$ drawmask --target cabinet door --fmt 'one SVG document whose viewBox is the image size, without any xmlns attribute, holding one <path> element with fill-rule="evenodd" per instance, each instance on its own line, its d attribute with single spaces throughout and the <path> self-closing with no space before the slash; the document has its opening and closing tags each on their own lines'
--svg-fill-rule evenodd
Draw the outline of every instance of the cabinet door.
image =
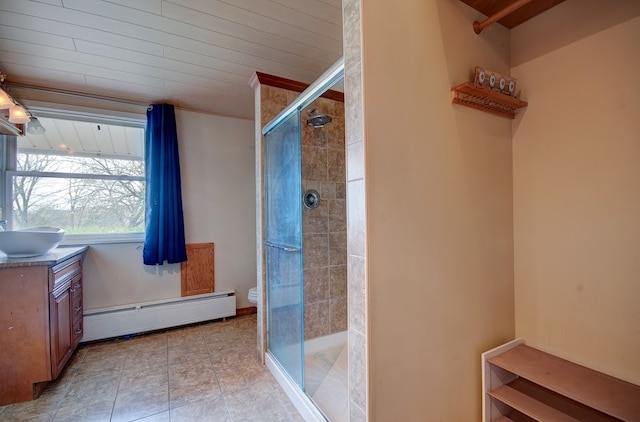
<svg viewBox="0 0 640 422">
<path fill-rule="evenodd" d="M 73 351 L 73 343 L 74 341 L 72 328 L 73 314 L 71 291 L 71 282 L 64 287 L 55 291 L 50 294 L 50 308 L 51 346 L 52 378 L 56 378 L 62 370 Z"/>
</svg>

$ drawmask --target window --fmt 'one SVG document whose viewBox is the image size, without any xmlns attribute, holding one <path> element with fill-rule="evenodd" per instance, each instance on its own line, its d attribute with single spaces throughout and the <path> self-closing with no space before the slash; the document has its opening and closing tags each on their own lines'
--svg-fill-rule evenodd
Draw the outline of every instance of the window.
<svg viewBox="0 0 640 422">
<path fill-rule="evenodd" d="M 13 229 L 41 226 L 53 226 L 65 229 L 65 239 L 72 241 L 120 239 L 125 240 L 140 240 L 144 231 L 145 206 L 144 150 L 144 121 L 126 121 L 82 115 L 82 120 L 58 117 L 47 117 L 38 115 L 38 120 L 47 131 L 43 134 L 27 134 L 10 141 L 5 156 L 8 164 L 5 173 L 5 197 L 7 225 Z"/>
</svg>

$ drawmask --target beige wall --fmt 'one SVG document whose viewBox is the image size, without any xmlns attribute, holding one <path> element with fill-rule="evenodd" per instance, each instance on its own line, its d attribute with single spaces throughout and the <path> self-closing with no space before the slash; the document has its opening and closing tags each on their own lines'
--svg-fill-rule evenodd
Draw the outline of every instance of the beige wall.
<svg viewBox="0 0 640 422">
<path fill-rule="evenodd" d="M 181 162 L 183 205 L 186 241 L 190 243 L 215 242 L 215 291 L 235 289 L 237 296 L 237 307 L 253 306 L 247 299 L 248 289 L 255 286 L 256 274 L 255 241 L 255 219 L 253 122 L 187 111 L 177 109 L 176 114 Z M 84 301 L 86 309 L 91 309 L 170 298 L 180 297 L 180 266 L 176 264 L 159 267 L 144 266 L 139 243 L 96 245 L 90 248 L 85 263 L 85 276 Z"/>
<path fill-rule="evenodd" d="M 362 6 L 363 85 L 364 101 L 364 153 L 367 227 L 366 254 L 368 281 L 369 386 L 369 421 L 430 421 L 441 420 L 466 421 L 479 420 L 481 403 L 479 353 L 514 337 L 511 120 L 450 104 L 450 87 L 469 80 L 476 65 L 509 74 L 509 31 L 497 26 L 477 37 L 470 27 L 477 14 L 460 2 L 447 0 L 408 0 L 401 2 L 364 2 Z"/>
<path fill-rule="evenodd" d="M 571 0 L 512 31 L 512 50 L 522 52 L 512 71 L 529 105 L 514 124 L 513 135 L 516 335 L 534 346 L 590 367 L 635 383 L 640 383 L 640 157 L 640 47 L 640 3 L 625 1 L 606 2 Z M 564 22 L 561 38 L 572 41 L 556 45 L 545 35 L 557 22 Z"/>
</svg>

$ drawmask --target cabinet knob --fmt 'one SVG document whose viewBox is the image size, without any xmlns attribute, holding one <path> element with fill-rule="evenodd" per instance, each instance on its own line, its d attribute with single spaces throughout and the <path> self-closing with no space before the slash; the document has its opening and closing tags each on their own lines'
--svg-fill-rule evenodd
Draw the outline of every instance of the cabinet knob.
<svg viewBox="0 0 640 422">
<path fill-rule="evenodd" d="M 80 335 L 82 333 L 82 329 L 80 328 L 79 328 L 75 330 L 74 333 L 76 335 Z"/>
<path fill-rule="evenodd" d="M 82 308 L 82 306 L 78 305 L 75 307 L 74 306 L 74 311 L 76 312 L 81 310 Z"/>
</svg>

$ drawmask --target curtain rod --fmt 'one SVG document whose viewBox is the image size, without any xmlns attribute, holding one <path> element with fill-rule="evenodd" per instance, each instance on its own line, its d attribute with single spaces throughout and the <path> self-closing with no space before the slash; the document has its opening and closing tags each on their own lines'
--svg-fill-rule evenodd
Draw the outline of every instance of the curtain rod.
<svg viewBox="0 0 640 422">
<path fill-rule="evenodd" d="M 113 97 L 88 94 L 74 91 L 56 89 L 31 85 L 25 84 L 13 83 L 6 85 L 18 89 L 23 89 L 69 96 L 72 97 L 116 103 L 147 108 L 149 106 L 155 103 L 152 102 L 142 102 L 131 100 L 125 100 Z M 174 108 L 179 110 L 195 112 L 217 116 L 226 117 L 244 120 L 254 120 L 244 117 L 215 113 L 211 111 L 177 106 L 174 103 Z"/>
<path fill-rule="evenodd" d="M 486 18 L 486 19 L 481 22 L 475 21 L 473 24 L 473 29 L 476 34 L 480 34 L 484 28 L 499 20 L 517 10 L 524 6 L 533 0 L 519 0 L 507 6 L 503 9 Z"/>
<path fill-rule="evenodd" d="M 111 102 L 130 105 L 146 107 L 150 104 L 148 103 L 144 103 L 131 100 L 125 100 L 113 97 L 86 94 L 74 91 L 63 90 L 44 87 L 17 83 L 6 84 L 12 88 L 23 89 L 35 91 L 52 93 L 81 98 Z"/>
</svg>

